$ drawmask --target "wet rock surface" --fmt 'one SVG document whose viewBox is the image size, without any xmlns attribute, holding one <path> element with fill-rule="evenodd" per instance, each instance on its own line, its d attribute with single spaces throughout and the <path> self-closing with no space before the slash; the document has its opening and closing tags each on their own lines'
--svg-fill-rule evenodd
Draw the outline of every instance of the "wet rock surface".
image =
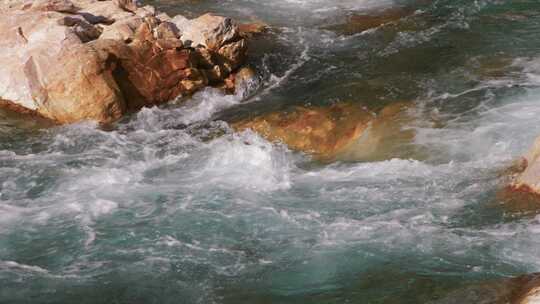
<svg viewBox="0 0 540 304">
<path fill-rule="evenodd" d="M 233 123 L 233 127 L 239 131 L 251 129 L 271 141 L 276 141 L 284 143 L 291 149 L 311 154 L 317 159 L 328 161 L 337 159 L 352 160 L 370 159 L 380 152 L 384 143 L 383 139 L 393 130 L 405 136 L 410 136 L 395 129 L 398 124 L 402 122 L 398 116 L 404 116 L 408 105 L 404 103 L 396 103 L 389 106 L 377 113 L 371 111 L 359 104 L 342 102 L 326 107 L 298 107 L 288 110 L 275 112 L 249 119 L 241 120 Z"/>
<path fill-rule="evenodd" d="M 397 8 L 383 9 L 383 10 L 352 14 L 347 19 L 345 23 L 343 23 L 327 27 L 326 29 L 337 32 L 338 34 L 351 35 L 359 33 L 382 26 L 396 22 L 403 18 L 413 14 L 414 10 L 404 7 L 399 7 Z"/>
</svg>

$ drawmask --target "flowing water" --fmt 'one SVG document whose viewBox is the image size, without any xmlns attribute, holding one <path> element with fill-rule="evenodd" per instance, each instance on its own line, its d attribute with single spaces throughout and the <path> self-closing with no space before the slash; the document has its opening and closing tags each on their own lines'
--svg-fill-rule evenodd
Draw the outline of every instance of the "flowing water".
<svg viewBox="0 0 540 304">
<path fill-rule="evenodd" d="M 147 108 L 106 129 L 87 123 L 47 128 L 2 112 L 0 127 L 0 303 L 412 303 L 494 303 L 495 290 L 486 286 L 520 274 L 540 271 L 540 218 L 534 210 L 521 210 L 502 204 L 498 191 L 504 184 L 504 172 L 531 144 L 540 131 L 540 2 L 533 0 L 437 0 L 429 1 L 355 0 L 210 0 L 190 1 L 158 0 L 149 2 L 172 14 L 181 13 L 193 17 L 209 10 L 245 21 L 265 21 L 273 30 L 252 42 L 249 62 L 258 72 L 258 83 L 230 97 L 208 88 L 186 103 L 176 102 L 157 108 Z M 225 121 L 230 118 L 283 109 L 291 105 L 324 105 L 340 101 L 356 102 L 373 109 L 398 101 L 411 101 L 414 119 L 403 128 L 415 130 L 415 139 L 400 144 L 400 154 L 377 161 L 321 163 L 249 132 L 234 133 Z M 411 11 L 396 22 L 356 34 L 339 30 L 349 15 L 401 7 Z"/>
</svg>

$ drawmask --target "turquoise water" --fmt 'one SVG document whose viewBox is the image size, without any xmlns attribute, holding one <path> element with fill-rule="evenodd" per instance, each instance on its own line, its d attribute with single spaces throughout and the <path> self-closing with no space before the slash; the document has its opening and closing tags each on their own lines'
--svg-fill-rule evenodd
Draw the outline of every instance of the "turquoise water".
<svg viewBox="0 0 540 304">
<path fill-rule="evenodd" d="M 540 4 L 536 1 L 364 1 L 294 0 L 168 1 L 150 2 L 169 12 L 195 16 L 207 10 L 245 20 L 260 20 L 272 25 L 272 32 L 252 42 L 249 63 L 259 72 L 257 84 L 230 97 L 210 88 L 197 94 L 190 101 L 145 109 L 105 130 L 89 123 L 47 128 L 4 113 L 0 128 L 0 303 L 497 303 L 505 303 L 497 297 L 507 277 L 540 271 L 540 218 L 534 210 L 519 210 L 503 203 L 497 192 L 504 183 L 504 170 L 540 136 L 540 35 Z M 250 132 L 234 133 L 225 121 L 298 105 L 324 105 L 340 101 L 358 102 L 375 110 L 393 102 L 410 101 L 413 120 L 403 128 L 415 130 L 415 138 L 401 144 L 395 156 L 372 162 L 317 163 L 308 156 L 271 143 Z M 392 7 L 410 7 L 413 13 L 390 25 L 348 36 L 335 30 L 350 14 Z"/>
</svg>

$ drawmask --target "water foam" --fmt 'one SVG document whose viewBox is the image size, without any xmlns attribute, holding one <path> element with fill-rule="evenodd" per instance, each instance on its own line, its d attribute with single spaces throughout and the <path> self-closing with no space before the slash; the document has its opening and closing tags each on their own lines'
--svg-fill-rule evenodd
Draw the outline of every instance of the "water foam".
<svg viewBox="0 0 540 304">
<path fill-rule="evenodd" d="M 201 169 L 199 178 L 206 181 L 216 186 L 223 185 L 230 187 L 244 189 L 250 189 L 260 191 L 265 191 L 281 189 L 286 189 L 290 187 L 290 171 L 293 166 L 290 154 L 285 147 L 273 145 L 256 134 L 250 131 L 248 131 L 238 134 L 234 134 L 220 138 L 209 143 L 208 148 L 209 157 L 204 161 L 205 165 Z"/>
</svg>

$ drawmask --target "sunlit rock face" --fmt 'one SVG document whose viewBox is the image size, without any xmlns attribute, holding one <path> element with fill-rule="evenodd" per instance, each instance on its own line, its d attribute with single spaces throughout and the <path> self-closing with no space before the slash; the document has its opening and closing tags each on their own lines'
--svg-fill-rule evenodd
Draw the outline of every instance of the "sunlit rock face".
<svg viewBox="0 0 540 304">
<path fill-rule="evenodd" d="M 323 161 L 340 160 L 358 160 L 375 158 L 385 144 L 384 139 L 396 134 L 391 133 L 397 133 L 405 137 L 411 136 L 411 132 L 402 132 L 400 125 L 403 121 L 402 117 L 406 116 L 407 104 L 401 103 L 393 104 L 385 108 L 378 113 L 374 113 L 361 105 L 356 103 L 339 103 L 326 107 L 296 107 L 292 110 L 276 112 L 232 123 L 233 128 L 239 131 L 250 129 L 260 134 L 271 141 L 276 141 L 284 143 L 291 149 L 311 154 L 316 158 Z"/>
<path fill-rule="evenodd" d="M 269 26 L 266 24 L 262 22 L 253 22 L 249 23 L 243 23 L 239 24 L 239 27 L 240 35 L 246 38 L 253 37 L 251 36 L 263 34 L 269 30 Z"/>
<path fill-rule="evenodd" d="M 525 155 L 521 162 L 520 171 L 522 172 L 517 173 L 509 188 L 514 191 L 524 194 L 534 195 L 534 196 L 540 195 L 540 137 L 535 142 L 533 146 L 529 151 L 527 155 Z M 540 199 L 540 196 L 538 196 L 536 200 Z"/>
<path fill-rule="evenodd" d="M 60 123 L 68 123 L 84 120 L 94 120 L 100 122 L 114 121 L 127 112 L 137 110 L 144 106 L 159 104 L 181 96 L 189 95 L 208 85 L 218 85 L 230 76 L 244 62 L 247 46 L 235 22 L 228 18 L 207 14 L 192 20 L 183 18 L 180 29 L 168 15 L 157 12 L 152 6 L 139 7 L 133 1 L 57 0 L 41 0 L 1 3 L 4 17 L 0 19 L 0 33 L 3 38 L 0 42 L 0 97 L 14 109 L 24 108 Z M 190 40 L 189 46 L 182 42 Z"/>
<path fill-rule="evenodd" d="M 540 286 L 536 286 L 527 292 L 527 294 L 521 299 L 516 303 L 523 304 L 539 304 L 540 302 Z"/>
<path fill-rule="evenodd" d="M 536 274 L 525 275 L 512 280 L 512 284 L 513 283 L 518 286 L 510 302 L 512 304 L 540 304 L 540 274 L 536 273 Z"/>
</svg>

